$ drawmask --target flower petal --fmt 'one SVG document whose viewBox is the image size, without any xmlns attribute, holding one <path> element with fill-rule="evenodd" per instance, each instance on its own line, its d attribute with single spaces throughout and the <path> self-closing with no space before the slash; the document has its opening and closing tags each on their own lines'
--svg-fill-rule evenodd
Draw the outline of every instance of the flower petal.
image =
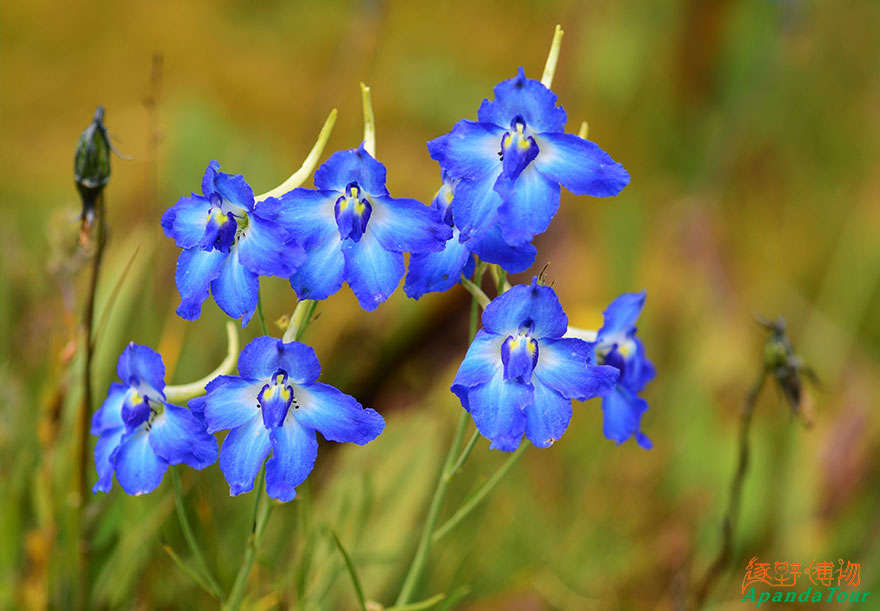
<svg viewBox="0 0 880 611">
<path fill-rule="evenodd" d="M 213 185 L 214 191 L 220 195 L 224 200 L 242 208 L 247 212 L 254 211 L 254 196 L 253 191 L 242 175 L 237 175 L 220 172 L 216 172 L 213 181 Z"/>
<path fill-rule="evenodd" d="M 272 446 L 273 454 L 266 464 L 266 480 L 267 492 L 269 496 L 284 502 L 292 500 L 296 495 L 295 487 L 304 482 L 313 469 L 317 454 L 318 443 L 314 431 L 299 424 L 295 418 L 289 416 L 283 426 L 274 428 L 269 434 Z"/>
<path fill-rule="evenodd" d="M 149 441 L 149 435 L 145 425 L 123 436 L 120 444 L 110 457 L 115 466 L 116 479 L 125 492 L 130 495 L 139 495 L 151 492 L 157 488 L 161 481 L 168 466 L 167 462 L 156 455 Z"/>
<path fill-rule="evenodd" d="M 219 274 L 211 283 L 211 291 L 218 306 L 228 315 L 233 318 L 241 318 L 243 327 L 247 324 L 256 309 L 259 295 L 259 277 L 241 264 L 239 257 L 239 248 L 233 247 L 220 270 Z"/>
<path fill-rule="evenodd" d="M 505 337 L 491 333 L 481 329 L 477 333 L 468 350 L 455 376 L 451 390 L 461 398 L 466 395 L 468 389 L 487 382 L 495 376 L 502 369 L 501 348 Z"/>
<path fill-rule="evenodd" d="M 470 247 L 482 260 L 499 265 L 509 273 L 519 273 L 529 268 L 535 261 L 537 250 L 530 242 L 511 247 L 503 238 L 498 223 L 493 223 L 485 232 L 467 242 Z"/>
<path fill-rule="evenodd" d="M 373 208 L 369 223 L 381 245 L 388 251 L 418 253 L 440 251 L 452 235 L 452 229 L 442 221 L 437 210 L 429 207 L 414 199 L 385 197 L 372 197 Z"/>
<path fill-rule="evenodd" d="M 509 244 L 516 245 L 529 242 L 534 235 L 542 233 L 546 230 L 559 207 L 560 199 L 560 190 L 559 185 L 538 172 L 532 163 L 513 181 L 504 176 L 500 176 L 494 187 L 500 195 L 503 202 L 498 209 L 498 217 L 503 239 Z"/>
<path fill-rule="evenodd" d="M 316 244 L 330 234 L 336 234 L 337 226 L 334 214 L 334 206 L 341 193 L 337 191 L 332 191 L 297 188 L 278 198 L 268 198 L 257 205 L 257 212 L 264 218 L 274 220 L 286 227 L 291 235 L 309 251 Z"/>
<path fill-rule="evenodd" d="M 453 127 L 452 132 L 426 143 L 430 154 L 452 178 L 472 180 L 481 178 L 501 165 L 499 154 L 501 150 L 501 139 L 507 131 L 507 123 L 502 125 L 461 120 Z"/>
<path fill-rule="evenodd" d="M 635 327 L 646 300 L 646 290 L 635 293 L 624 293 L 613 300 L 603 313 L 604 323 L 598 333 L 598 337 L 602 339 L 620 335 L 626 335 L 635 331 Z"/>
<path fill-rule="evenodd" d="M 501 164 L 497 168 L 483 177 L 474 181 L 463 180 L 456 186 L 453 200 L 451 204 L 455 225 L 460 231 L 459 239 L 463 242 L 483 234 L 492 226 L 496 218 L 497 211 L 502 202 L 500 197 L 494 189 L 495 184 L 501 174 Z"/>
<path fill-rule="evenodd" d="M 223 264 L 228 255 L 219 250 L 205 251 L 196 246 L 182 251 L 178 259 L 175 278 L 178 289 L 181 296 L 181 303 L 177 309 L 177 314 L 186 320 L 195 320 L 199 318 L 203 302 L 207 299 L 211 282 L 218 277 Z"/>
<path fill-rule="evenodd" d="M 575 195 L 589 195 L 597 197 L 605 197 L 617 195 L 630 181 L 629 173 L 616 161 L 596 144 L 572 134 L 556 133 L 542 133 L 534 136 L 540 151 L 534 163 L 540 173 L 555 182 L 560 183 Z"/>
<path fill-rule="evenodd" d="M 103 492 L 108 493 L 112 488 L 113 480 L 114 466 L 111 460 L 111 456 L 118 446 L 125 431 L 123 426 L 107 429 L 103 432 L 96 443 L 94 454 L 95 463 L 98 479 L 92 489 L 92 493 Z"/>
<path fill-rule="evenodd" d="M 277 338 L 261 336 L 256 338 L 247 344 L 240 354 L 238 362 L 239 373 L 244 377 L 250 380 L 260 380 L 260 385 L 279 370 L 283 370 L 288 374 L 290 381 L 296 384 L 310 383 L 317 379 L 320 374 L 320 364 L 312 348 L 299 342 L 291 342 L 285 343 Z"/>
<path fill-rule="evenodd" d="M 319 431 L 326 440 L 338 442 L 352 442 L 362 446 L 373 440 L 383 431 L 385 424 L 383 417 L 373 409 L 363 408 L 357 400 L 333 387 L 322 383 L 305 384 L 294 387 L 294 398 L 297 408 L 290 412 L 300 425 Z"/>
<path fill-rule="evenodd" d="M 519 446 L 526 427 L 525 409 L 533 402 L 533 386 L 505 380 L 499 369 L 488 382 L 470 389 L 468 393 L 469 410 L 478 429 L 482 435 L 491 441 L 490 448 L 513 452 Z"/>
<path fill-rule="evenodd" d="M 383 247 L 369 226 L 359 242 L 348 240 L 343 241 L 343 252 L 345 259 L 345 278 L 355 294 L 361 306 L 368 311 L 373 311 L 391 295 L 397 287 L 404 273 L 403 254 L 396 252 L 390 252 Z"/>
<path fill-rule="evenodd" d="M 257 397 L 264 383 L 236 376 L 222 375 L 211 381 L 206 387 L 207 393 L 201 403 L 200 409 L 206 424 L 206 431 L 210 433 L 237 428 L 248 422 L 255 416 L 259 415 Z M 243 350 L 239 363 L 244 356 Z"/>
<path fill-rule="evenodd" d="M 255 479 L 263 463 L 271 448 L 270 436 L 264 425 L 259 412 L 255 410 L 252 418 L 242 425 L 232 430 L 223 441 L 219 458 L 219 466 L 230 486 L 230 494 L 234 496 L 253 490 Z"/>
<path fill-rule="evenodd" d="M 526 78 L 522 66 L 515 77 L 501 82 L 494 88 L 495 100 L 484 100 L 479 108 L 478 115 L 479 121 L 492 123 L 506 127 L 518 116 L 522 117 L 529 128 L 536 132 L 562 132 L 566 121 L 566 114 L 563 108 L 556 106 L 557 96 L 539 81 Z"/>
<path fill-rule="evenodd" d="M 122 409 L 125 397 L 129 389 L 128 386 L 114 381 L 110 386 L 107 396 L 100 407 L 92 416 L 90 433 L 93 435 L 101 435 L 106 431 L 124 426 L 122 415 Z"/>
<path fill-rule="evenodd" d="M 290 278 L 290 284 L 300 300 L 322 300 L 334 294 L 341 288 L 344 277 L 344 265 L 345 261 L 342 251 L 342 244 L 336 231 L 329 233 L 320 241 L 308 248 L 306 260 Z"/>
<path fill-rule="evenodd" d="M 122 351 L 117 363 L 117 373 L 120 379 L 130 387 L 135 387 L 143 395 L 148 395 L 153 399 L 164 399 L 162 392 L 164 385 L 165 368 L 161 355 L 147 346 L 139 345 L 132 342 Z"/>
<path fill-rule="evenodd" d="M 540 354 L 535 374 L 542 382 L 564 397 L 582 401 L 599 396 L 606 396 L 614 389 L 620 372 L 615 368 L 607 365 L 597 366 L 591 364 L 593 349 L 591 345 L 581 340 L 572 338 L 563 339 L 545 339 L 540 342 Z"/>
<path fill-rule="evenodd" d="M 451 238 L 447 241 L 442 251 L 414 254 L 410 257 L 409 268 L 404 287 L 405 294 L 414 299 L 418 299 L 426 293 L 446 291 L 459 282 L 462 274 L 468 277 L 472 275 L 475 264 L 469 245 L 461 243 L 458 239 L 458 231 L 454 230 Z"/>
<path fill-rule="evenodd" d="M 614 392 L 602 399 L 602 408 L 604 416 L 603 433 L 606 438 L 620 444 L 634 436 L 640 446 L 650 450 L 651 442 L 640 430 L 640 423 L 642 415 L 648 408 L 647 402 L 621 386 L 617 386 Z"/>
<path fill-rule="evenodd" d="M 183 248 L 190 248 L 198 245 L 204 234 L 211 206 L 210 199 L 194 194 L 189 197 L 181 197 L 176 204 L 164 212 L 161 219 L 161 224 L 166 236 L 174 239 L 177 246 Z"/>
<path fill-rule="evenodd" d="M 206 432 L 205 424 L 201 422 L 187 409 L 171 404 L 165 404 L 165 410 L 152 421 L 149 433 L 149 441 L 157 455 L 172 465 L 184 463 L 196 469 L 202 469 L 217 461 L 218 451 L 217 439 Z"/>
<path fill-rule="evenodd" d="M 523 325 L 534 325 L 531 335 L 538 339 L 561 337 L 567 331 L 567 318 L 553 289 L 549 287 L 538 285 L 535 277 L 530 285 L 517 285 L 493 300 L 485 309 L 482 316 L 483 327 L 490 332 L 505 336 L 517 334 Z"/>
<path fill-rule="evenodd" d="M 526 428 L 526 436 L 537 448 L 545 448 L 550 446 L 562 436 L 568 427 L 572 414 L 571 400 L 562 396 L 554 390 L 538 380 L 534 385 L 534 401 L 526 410 L 527 423 Z"/>
<path fill-rule="evenodd" d="M 386 172 L 384 165 L 373 158 L 362 146 L 357 149 L 344 150 L 335 152 L 314 174 L 314 183 L 318 189 L 345 192 L 347 186 L 354 181 L 371 196 L 383 196 L 388 194 L 385 186 Z"/>
<path fill-rule="evenodd" d="M 248 225 L 238 242 L 239 259 L 244 266 L 257 275 L 272 276 L 287 278 L 299 267 L 305 259 L 305 250 L 291 238 L 287 230 L 276 222 L 262 218 L 259 214 L 254 213 L 249 216 Z"/>
</svg>

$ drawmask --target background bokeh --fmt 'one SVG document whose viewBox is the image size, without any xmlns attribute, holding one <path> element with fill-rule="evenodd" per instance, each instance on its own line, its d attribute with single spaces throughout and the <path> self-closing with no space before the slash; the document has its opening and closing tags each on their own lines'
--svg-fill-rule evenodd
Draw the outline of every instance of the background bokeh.
<svg viewBox="0 0 880 611">
<path fill-rule="evenodd" d="M 180 196 L 199 189 L 202 172 L 212 158 L 265 192 L 299 166 L 331 107 L 340 113 L 326 153 L 359 145 L 362 132 L 359 81 L 372 85 L 381 159 L 392 195 L 431 199 L 440 175 L 423 143 L 475 114 L 480 101 L 519 66 L 538 79 L 556 22 L 566 31 L 554 86 L 573 129 L 587 119 L 591 137 L 630 171 L 632 184 L 612 201 L 563 194 L 561 209 L 548 232 L 537 239 L 538 260 L 523 280 L 551 261 L 549 274 L 574 326 L 597 328 L 604 306 L 621 291 L 648 289 L 639 332 L 659 373 L 644 394 L 652 406 L 642 425 L 656 446 L 646 453 L 631 442 L 618 447 L 602 437 L 599 402 L 579 403 L 567 434 L 549 450 L 530 450 L 475 515 L 436 546 L 422 592 L 425 596 L 469 585 L 464 609 L 675 609 L 716 553 L 734 459 L 739 408 L 761 362 L 763 333 L 751 317 L 785 315 L 794 346 L 820 376 L 823 386 L 809 390 L 799 419 L 769 386 L 759 401 L 734 564 L 710 599 L 717 608 L 741 608 L 740 584 L 747 559 L 800 562 L 843 559 L 862 563 L 862 590 L 880 593 L 880 423 L 876 416 L 880 387 L 880 4 L 869 0 L 840 3 L 819 0 L 507 1 L 456 3 L 390 1 L 244 2 L 199 0 L 134 2 L 37 0 L 3 3 L 0 17 L 0 608 L 69 604 L 71 556 L 66 542 L 74 410 L 81 399 L 78 323 L 87 279 L 87 261 L 78 245 L 78 198 L 72 182 L 72 147 L 100 103 L 117 148 L 134 159 L 115 159 L 107 197 L 110 240 L 98 296 L 99 317 L 114 286 L 119 292 L 98 336 L 96 396 L 103 397 L 122 347 L 131 340 L 161 351 L 172 383 L 192 381 L 210 371 L 225 354 L 224 316 L 210 299 L 194 324 L 177 318 L 173 269 L 178 250 L 160 231 L 159 216 Z M 347 287 L 324 304 L 306 337 L 324 363 L 324 378 L 387 416 L 388 431 L 366 449 L 323 446 L 310 486 L 312 537 L 302 532 L 304 502 L 276 507 L 249 586 L 252 608 L 296 605 L 304 592 L 314 608 L 353 608 L 351 588 L 327 531 L 332 526 L 352 553 L 370 599 L 392 603 L 460 406 L 448 388 L 466 345 L 468 296 L 458 287 L 414 302 L 398 292 L 374 313 L 363 313 Z M 187 608 L 211 603 L 167 557 L 163 540 L 186 556 L 167 479 L 154 494 L 136 499 L 115 491 L 88 500 L 91 606 L 118 608 Z M 249 526 L 251 496 L 231 498 L 218 468 L 182 472 L 190 506 L 221 584 L 231 584 Z M 481 442 L 451 490 L 444 516 L 497 469 L 505 457 Z M 296 298 L 283 279 L 262 281 L 268 320 L 291 313 Z M 301 557 L 310 546 L 316 558 L 304 580 Z M 241 333 L 244 342 L 259 332 L 254 321 Z"/>
</svg>

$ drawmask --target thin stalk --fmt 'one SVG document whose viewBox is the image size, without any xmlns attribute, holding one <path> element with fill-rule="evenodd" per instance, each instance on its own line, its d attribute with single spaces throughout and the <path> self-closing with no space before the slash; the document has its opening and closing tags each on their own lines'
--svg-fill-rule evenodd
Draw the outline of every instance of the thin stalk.
<svg viewBox="0 0 880 611">
<path fill-rule="evenodd" d="M 272 508 L 272 504 L 265 492 L 265 470 L 261 470 L 258 484 L 255 490 L 255 502 L 252 517 L 252 529 L 246 545 L 244 556 L 228 598 L 222 609 L 227 611 L 236 611 L 240 606 L 244 594 L 246 582 L 252 568 Z"/>
<path fill-rule="evenodd" d="M 76 447 L 78 466 L 77 476 L 74 480 L 75 492 L 78 496 L 76 505 L 81 507 L 86 501 L 88 493 L 86 479 L 88 459 L 86 448 L 88 444 L 89 424 L 93 401 L 93 363 L 96 346 L 92 342 L 94 327 L 94 315 L 96 291 L 106 242 L 105 209 L 103 190 L 96 198 L 94 223 L 95 231 L 95 249 L 84 317 L 86 355 L 83 381 L 84 387 L 84 399 L 79 411 L 77 420 L 78 442 Z"/>
<path fill-rule="evenodd" d="M 580 138 L 584 139 L 588 139 L 589 131 L 589 125 L 587 121 L 582 121 L 579 129 L 577 134 Z"/>
<path fill-rule="evenodd" d="M 394 606 L 404 605 L 410 602 L 423 572 L 432 543 L 432 535 L 449 486 L 450 479 L 445 477 L 453 464 L 458 453 L 468 422 L 469 416 L 466 411 L 462 411 L 460 418 L 433 496 L 415 555 L 405 578 L 400 592 Z"/>
<path fill-rule="evenodd" d="M 219 600 L 223 600 L 223 593 L 218 583 L 209 568 L 205 560 L 197 541 L 186 513 L 180 485 L 180 480 L 177 466 L 172 466 L 171 473 L 175 502 L 179 520 L 184 536 L 200 570 L 204 579 L 208 584 L 210 592 Z M 169 554 L 174 555 L 173 550 L 168 549 Z"/>
<path fill-rule="evenodd" d="M 333 530 L 330 533 L 344 561 L 355 591 L 359 607 L 363 611 L 367 611 L 367 606 L 362 587 L 353 563 L 348 553 Z"/>
<path fill-rule="evenodd" d="M 740 415 L 738 441 L 738 455 L 736 468 L 730 483 L 730 495 L 724 520 L 722 524 L 722 541 L 721 546 L 715 558 L 697 587 L 694 599 L 696 609 L 702 608 L 705 600 L 714 586 L 715 582 L 729 563 L 732 550 L 734 532 L 738 522 L 740 509 L 743 484 L 748 471 L 750 451 L 750 428 L 756 402 L 766 378 L 766 370 L 762 369 L 761 374 L 752 385 L 745 399 Z"/>
<path fill-rule="evenodd" d="M 261 331 L 264 336 L 269 336 L 269 332 L 268 329 L 263 312 L 261 296 L 258 296 L 257 313 L 261 329 Z"/>
<path fill-rule="evenodd" d="M 526 450 L 528 444 L 524 441 L 520 446 L 502 465 L 496 473 L 453 514 L 441 527 L 437 529 L 433 536 L 433 542 L 438 541 L 450 531 L 459 523 L 478 505 L 485 499 L 487 495 L 491 492 L 510 470 Z"/>
<path fill-rule="evenodd" d="M 461 455 L 446 475 L 449 478 L 453 477 L 461 468 L 468 458 L 480 437 L 479 431 L 475 430 L 463 451 Z"/>
<path fill-rule="evenodd" d="M 222 596 L 218 597 L 216 592 L 205 582 L 204 578 L 188 566 L 179 556 L 168 543 L 162 543 L 163 548 L 179 568 L 192 580 L 208 594 L 222 601 Z"/>
<path fill-rule="evenodd" d="M 432 541 L 433 532 L 451 480 L 449 474 L 460 468 L 464 461 L 457 459 L 468 424 L 469 414 L 463 410 L 461 414 L 445 460 L 439 476 L 415 554 L 406 575 L 400 592 L 395 602 L 395 606 L 405 605 L 411 601 L 426 564 Z M 469 344 L 476 336 L 480 303 L 475 294 L 472 298 L 470 313 Z M 485 268 L 484 262 L 478 262 L 474 274 L 474 285 L 480 282 Z M 467 449 L 462 458 L 466 458 L 471 453 Z"/>
</svg>

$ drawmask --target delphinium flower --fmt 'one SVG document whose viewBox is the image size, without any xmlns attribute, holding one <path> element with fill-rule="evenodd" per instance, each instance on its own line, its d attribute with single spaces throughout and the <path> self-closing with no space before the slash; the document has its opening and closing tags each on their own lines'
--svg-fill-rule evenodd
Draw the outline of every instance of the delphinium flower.
<svg viewBox="0 0 880 611">
<path fill-rule="evenodd" d="M 593 365 L 591 346 L 583 340 L 563 337 L 569 321 L 551 287 L 539 285 L 535 277 L 530 285 L 518 285 L 499 296 L 486 307 L 482 317 L 483 328 L 477 333 L 456 375 L 452 388 L 472 417 L 480 433 L 491 441 L 490 447 L 512 452 L 519 446 L 523 435 L 537 447 L 547 447 L 560 438 L 567 428 L 572 414 L 571 399 L 584 400 L 606 394 L 615 386 L 619 373 L 614 367 Z"/>
<path fill-rule="evenodd" d="M 464 241 L 460 239 L 460 233 L 454 222 L 451 204 L 453 200 L 456 186 L 461 181 L 451 178 L 444 170 L 443 175 L 443 183 L 432 201 L 431 207 L 437 210 L 444 222 L 452 228 L 452 235 L 441 251 L 415 254 L 411 257 L 404 289 L 407 295 L 416 299 L 429 292 L 444 292 L 459 282 L 462 275 L 468 277 L 472 275 L 474 270 L 474 254 L 483 258 L 499 264 L 510 273 L 517 273 L 525 270 L 535 261 L 536 249 L 530 244 L 511 246 L 504 242 L 501 237 L 500 228 L 496 225 L 481 235 Z"/>
<path fill-rule="evenodd" d="M 316 430 L 327 440 L 363 445 L 377 437 L 384 428 L 384 420 L 376 410 L 363 408 L 356 400 L 333 387 L 316 381 L 320 373 L 320 365 L 312 348 L 299 342 L 285 342 L 273 337 L 257 337 L 244 348 L 238 359 L 239 376 L 218 376 L 206 386 L 207 395 L 189 401 L 191 409 L 203 415 L 209 432 L 230 431 L 221 446 L 219 463 L 233 496 L 250 491 L 263 463 L 271 450 L 272 456 L 266 463 L 266 486 L 269 496 L 285 502 L 294 498 L 297 488 L 311 472 L 317 455 Z"/>
<path fill-rule="evenodd" d="M 308 253 L 305 262 L 289 279 L 299 299 L 322 300 L 340 290 L 343 281 L 348 282 L 363 309 L 372 311 L 396 289 L 404 273 L 403 252 L 420 253 L 441 250 L 451 235 L 451 229 L 441 220 L 439 212 L 413 199 L 391 198 L 385 184 L 386 168 L 362 147 L 336 152 L 316 172 L 314 178 L 316 189 L 298 188 L 279 198 L 270 198 L 261 203 L 261 209 L 290 226 Z"/>
<path fill-rule="evenodd" d="M 255 204 L 253 191 L 242 176 L 219 172 L 219 163 L 211 161 L 202 180 L 202 195 L 193 194 L 182 198 L 163 214 L 161 223 L 166 235 L 173 238 L 178 246 L 184 249 L 177 262 L 176 281 L 182 300 L 176 312 L 186 320 L 195 320 L 200 316 L 201 306 L 211 291 L 218 306 L 229 316 L 242 319 L 243 326 L 250 320 L 257 306 L 259 289 L 259 275 L 289 277 L 303 261 L 305 255 L 294 234 L 284 224 L 269 218 Z"/>
<path fill-rule="evenodd" d="M 188 409 L 165 402 L 165 369 L 160 355 L 148 347 L 131 343 L 124 350 L 118 359 L 117 374 L 123 382 L 111 384 L 107 398 L 92 417 L 91 434 L 99 436 L 95 450 L 96 468 L 99 478 L 92 491 L 110 492 L 114 472 L 120 485 L 126 493 L 134 495 L 149 493 L 159 485 L 169 465 L 186 464 L 200 470 L 217 461 L 218 449 L 216 438 L 206 432 L 204 424 Z"/>
<path fill-rule="evenodd" d="M 621 372 L 613 392 L 602 398 L 602 406 L 604 417 L 604 436 L 620 444 L 634 436 L 638 444 L 647 450 L 652 447 L 651 441 L 641 430 L 641 419 L 649 404 L 638 395 L 655 375 L 655 368 L 647 357 L 641 340 L 635 336 L 637 329 L 635 324 L 644 306 L 646 295 L 644 290 L 638 293 L 623 294 L 616 298 L 604 312 L 604 324 L 597 334 L 593 344 L 594 362 L 612 366 Z"/>
<path fill-rule="evenodd" d="M 463 242 L 498 229 L 504 241 L 513 246 L 529 243 L 533 236 L 546 230 L 560 203 L 560 184 L 575 194 L 602 197 L 616 195 L 629 183 L 629 176 L 625 169 L 594 143 L 576 135 L 563 133 L 567 113 L 556 105 L 557 96 L 539 81 L 527 79 L 521 67 L 516 77 L 498 84 L 494 89 L 495 99 L 483 101 L 478 111 L 478 121 L 460 120 L 451 132 L 428 143 L 429 152 L 453 180 L 459 180 L 452 203 L 453 216 Z M 490 251 L 479 254 L 484 260 L 498 264 Z"/>
</svg>

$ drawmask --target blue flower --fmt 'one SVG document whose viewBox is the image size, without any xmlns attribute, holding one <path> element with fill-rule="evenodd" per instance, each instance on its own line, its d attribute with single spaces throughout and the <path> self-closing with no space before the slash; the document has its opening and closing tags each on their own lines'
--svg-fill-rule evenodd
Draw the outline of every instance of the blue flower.
<svg viewBox="0 0 880 611">
<path fill-rule="evenodd" d="M 638 293 L 623 294 L 616 298 L 604 312 L 604 323 L 592 345 L 595 362 L 612 366 L 621 372 L 614 392 L 603 398 L 602 405 L 604 416 L 604 436 L 620 444 L 634 436 L 638 444 L 647 450 L 653 446 L 649 438 L 641 432 L 641 417 L 648 408 L 647 401 L 637 396 L 655 375 L 655 368 L 647 358 L 641 340 L 635 337 L 637 330 L 635 324 L 644 306 L 646 295 L 644 290 Z"/>
<path fill-rule="evenodd" d="M 194 194 L 182 198 L 163 214 L 161 222 L 166 235 L 174 239 L 177 245 L 184 249 L 177 262 L 176 281 L 182 300 L 176 312 L 186 320 L 196 320 L 210 289 L 218 306 L 229 316 L 242 319 L 242 327 L 250 320 L 257 306 L 260 275 L 288 277 L 299 267 L 306 255 L 289 228 L 263 214 L 262 205 L 256 208 L 253 192 L 242 176 L 219 172 L 219 163 L 211 161 L 202 180 L 203 195 Z"/>
<path fill-rule="evenodd" d="M 479 236 L 464 240 L 460 239 L 460 232 L 455 225 L 451 206 L 456 188 L 460 181 L 452 178 L 444 171 L 443 182 L 430 206 L 437 211 L 444 222 L 452 228 L 452 235 L 441 251 L 415 254 L 411 257 L 404 290 L 409 297 L 417 299 L 426 293 L 446 291 L 459 282 L 462 275 L 469 277 L 473 274 L 475 264 L 472 252 L 491 262 L 497 263 L 510 273 L 522 272 L 534 263 L 536 250 L 530 243 L 514 247 L 505 243 L 501 237 L 500 229 L 496 226 Z"/>
<path fill-rule="evenodd" d="M 565 110 L 556 106 L 557 96 L 538 81 L 527 79 L 521 67 L 516 77 L 497 84 L 494 101 L 484 100 L 478 111 L 478 122 L 460 120 L 451 132 L 428 143 L 429 153 L 453 179 L 460 179 L 452 204 L 454 219 L 462 241 L 481 236 L 497 227 L 504 242 L 515 246 L 530 242 L 533 236 L 546 230 L 560 203 L 560 184 L 575 194 L 602 197 L 616 195 L 629 183 L 629 176 L 625 169 L 594 143 L 563 131 L 566 120 Z M 487 261 L 495 263 L 490 253 L 479 255 Z"/>
<path fill-rule="evenodd" d="M 486 307 L 482 317 L 483 329 L 478 332 L 456 375 L 452 389 L 472 416 L 480 433 L 492 442 L 490 447 L 512 452 L 519 446 L 523 433 L 536 447 L 547 447 L 560 438 L 567 428 L 572 414 L 571 399 L 583 400 L 607 394 L 613 389 L 619 374 L 614 367 L 592 365 L 591 345 L 581 339 L 562 338 L 567 329 L 568 320 L 553 290 L 534 279 L 530 285 L 518 285 L 499 296 Z"/>
<path fill-rule="evenodd" d="M 206 432 L 204 424 L 188 409 L 167 403 L 163 392 L 165 368 L 160 355 L 148 347 L 131 343 L 124 349 L 117 362 L 117 374 L 123 382 L 111 384 L 107 398 L 92 417 L 91 434 L 99 436 L 94 453 L 96 468 L 99 478 L 92 491 L 109 492 L 112 487 L 114 470 L 118 482 L 126 493 L 136 495 L 152 492 L 159 484 L 169 464 L 187 464 L 197 469 L 201 469 L 217 461 L 217 440 Z"/>
<path fill-rule="evenodd" d="M 420 253 L 440 250 L 451 235 L 451 229 L 443 223 L 438 212 L 413 199 L 391 198 L 385 186 L 386 171 L 384 166 L 365 151 L 362 144 L 361 148 L 335 152 L 316 172 L 314 179 L 316 189 L 297 188 L 278 199 L 270 198 L 261 204 L 266 213 L 291 226 L 307 251 L 305 263 L 290 277 L 290 283 L 300 299 L 323 300 L 339 290 L 344 282 L 348 282 L 363 309 L 372 311 L 396 289 L 404 273 L 403 252 Z"/>
<path fill-rule="evenodd" d="M 239 376 L 219 376 L 206 386 L 207 395 L 190 401 L 191 410 L 203 415 L 209 432 L 230 430 L 221 447 L 219 463 L 233 496 L 250 491 L 262 465 L 271 450 L 272 456 L 266 463 L 266 485 L 269 496 L 288 502 L 296 496 L 295 488 L 305 480 L 312 470 L 317 454 L 316 430 L 327 440 L 365 444 L 379 435 L 384 427 L 384 419 L 375 410 L 365 409 L 353 398 L 328 385 L 316 382 L 320 372 L 320 365 L 312 348 L 298 342 L 283 343 L 279 338 L 257 337 L 244 348 L 238 360 Z"/>
</svg>

